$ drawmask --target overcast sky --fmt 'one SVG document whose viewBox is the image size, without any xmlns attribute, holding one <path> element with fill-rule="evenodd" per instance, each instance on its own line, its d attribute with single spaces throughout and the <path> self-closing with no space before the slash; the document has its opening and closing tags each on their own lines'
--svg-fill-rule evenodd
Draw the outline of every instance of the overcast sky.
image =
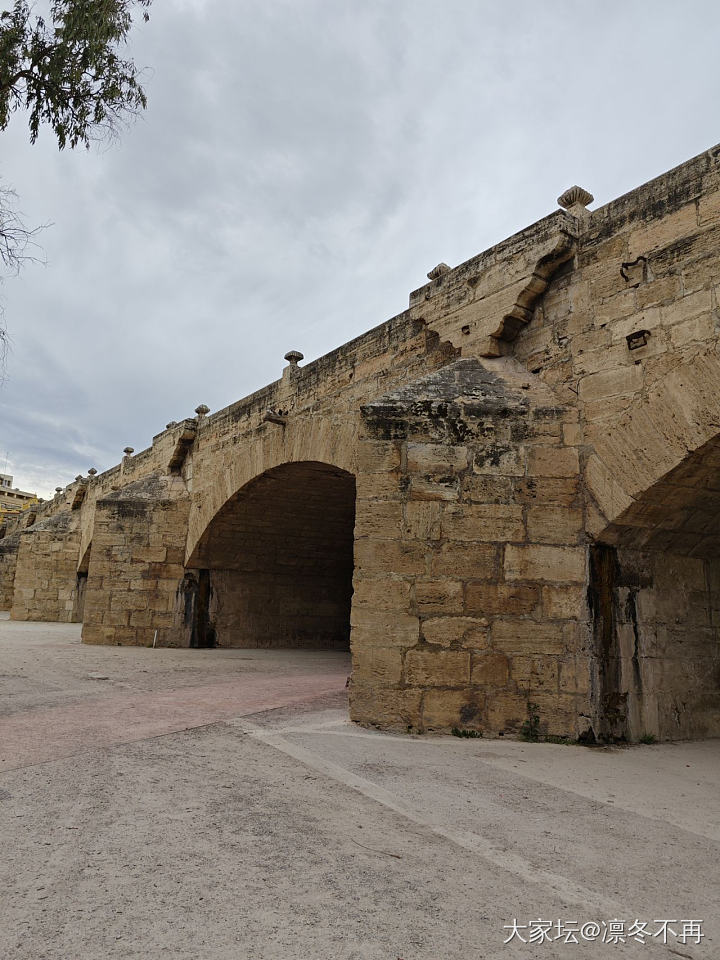
<svg viewBox="0 0 720 960">
<path fill-rule="evenodd" d="M 720 4 L 712 0 L 503 0 L 155 0 L 149 23 L 135 27 L 130 53 L 147 71 L 148 110 L 113 146 L 59 153 L 48 130 L 31 147 L 22 114 L 1 135 L 0 178 L 16 188 L 28 223 L 53 222 L 41 238 L 47 265 L 29 267 L 0 288 L 13 344 L 5 383 L 0 388 L 0 473 L 5 464 L 19 486 L 47 495 L 93 465 L 100 471 L 118 462 L 126 445 L 142 450 L 169 420 L 191 416 L 200 402 L 216 411 L 280 376 L 286 350 L 300 349 L 309 361 L 406 308 L 408 294 L 441 259 L 454 266 L 553 211 L 559 193 L 576 182 L 604 203 L 718 142 Z"/>
</svg>

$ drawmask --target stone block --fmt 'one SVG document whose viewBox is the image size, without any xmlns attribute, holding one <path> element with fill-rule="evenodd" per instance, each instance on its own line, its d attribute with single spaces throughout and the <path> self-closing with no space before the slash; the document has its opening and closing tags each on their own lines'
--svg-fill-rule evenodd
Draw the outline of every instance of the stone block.
<svg viewBox="0 0 720 960">
<path fill-rule="evenodd" d="M 462 541 L 521 541 L 525 539 L 525 531 L 522 508 L 512 504 L 460 504 L 446 508 L 441 520 L 442 537 L 447 540 Z"/>
<path fill-rule="evenodd" d="M 455 687 L 468 685 L 470 678 L 470 652 L 446 650 L 411 650 L 406 654 L 405 667 L 406 682 L 411 686 L 430 687 L 444 686 Z"/>
<path fill-rule="evenodd" d="M 579 473 L 578 449 L 574 447 L 558 447 L 534 446 L 529 449 L 528 462 L 528 474 L 532 476 L 557 478 L 574 477 Z"/>
<path fill-rule="evenodd" d="M 587 710 L 587 704 L 585 700 L 573 694 L 537 691 L 532 691 L 527 698 L 534 703 L 540 719 L 540 729 L 543 735 L 559 736 L 573 738 L 579 734 L 579 714 Z"/>
<path fill-rule="evenodd" d="M 468 466 L 468 452 L 467 447 L 424 443 L 425 444 L 407 443 L 407 469 L 409 473 L 444 477 L 466 470 Z"/>
<path fill-rule="evenodd" d="M 478 474 L 485 474 L 510 477 L 519 476 L 524 476 L 526 471 L 526 451 L 524 446 L 503 444 L 489 444 L 476 452 L 473 461 L 473 471 Z"/>
<path fill-rule="evenodd" d="M 562 623 L 539 621 L 523 618 L 514 619 L 505 618 L 495 620 L 491 627 L 491 643 L 493 648 L 508 654 L 533 655 L 558 655 L 564 653 L 569 642 L 567 632 Z"/>
<path fill-rule="evenodd" d="M 585 549 L 580 547 L 540 545 L 536 544 L 525 546 L 508 544 L 505 549 L 504 565 L 505 575 L 508 580 L 523 580 L 551 582 L 581 582 L 585 581 L 586 562 Z"/>
<path fill-rule="evenodd" d="M 364 539 L 355 542 L 355 560 L 357 568 L 366 575 L 389 574 L 403 575 L 424 574 L 426 567 L 426 546 L 421 541 L 409 540 L 378 540 Z"/>
<path fill-rule="evenodd" d="M 670 304 L 662 308 L 662 320 L 665 325 L 670 326 L 682 323 L 690 319 L 710 314 L 712 307 L 712 289 L 702 289 L 675 300 Z M 708 280 L 712 279 L 708 275 Z"/>
<path fill-rule="evenodd" d="M 580 480 L 578 476 L 567 478 L 542 478 L 534 477 L 522 478 L 516 482 L 515 493 L 515 501 L 521 504 L 538 505 L 543 507 L 562 506 L 569 506 L 578 502 L 580 491 Z"/>
<path fill-rule="evenodd" d="M 527 524 L 528 540 L 541 543 L 562 544 L 578 543 L 581 539 L 583 523 L 583 515 L 581 510 L 577 508 L 554 506 L 549 505 L 527 507 Z"/>
<path fill-rule="evenodd" d="M 363 440 L 358 447 L 360 469 L 362 473 L 381 474 L 399 470 L 401 462 L 401 443 L 397 441 L 381 441 Z"/>
<path fill-rule="evenodd" d="M 616 396 L 637 394 L 643 387 L 643 370 L 641 365 L 633 364 L 603 371 L 583 377 L 579 383 L 579 398 L 586 403 L 596 400 L 602 400 Z"/>
<path fill-rule="evenodd" d="M 379 579 L 373 579 L 357 575 L 354 582 L 353 607 L 358 608 L 366 606 L 376 610 L 383 610 L 404 613 L 409 613 L 410 605 L 411 581 L 392 577 L 383 577 Z"/>
<path fill-rule="evenodd" d="M 519 689 L 530 691 L 558 691 L 559 666 L 557 658 L 547 656 L 539 657 L 513 656 L 511 660 L 510 671 L 511 678 L 517 685 Z"/>
<path fill-rule="evenodd" d="M 498 615 L 523 615 L 532 614 L 538 606 L 540 601 L 540 588 L 536 585 L 475 582 L 467 583 L 465 598 L 465 609 L 467 613 L 490 617 Z"/>
<path fill-rule="evenodd" d="M 356 510 L 355 525 L 355 539 L 364 537 L 396 539 L 400 537 L 403 505 L 398 501 L 358 501 Z"/>
<path fill-rule="evenodd" d="M 493 579 L 497 576 L 498 564 L 498 549 L 495 544 L 487 543 L 459 542 L 443 543 L 439 550 L 431 555 L 430 566 L 430 573 L 439 576 L 445 575 L 471 579 Z"/>
<path fill-rule="evenodd" d="M 590 663 L 588 658 L 577 657 L 579 658 L 566 658 L 560 661 L 559 668 L 559 690 L 564 693 L 575 693 L 587 695 L 590 689 Z"/>
<path fill-rule="evenodd" d="M 422 693 L 420 689 L 380 688 L 370 685 L 351 682 L 349 703 L 350 719 L 357 723 L 375 726 L 382 728 L 393 728 L 405 730 L 409 727 L 421 728 L 421 703 Z"/>
<path fill-rule="evenodd" d="M 412 476 L 410 480 L 408 495 L 410 500 L 419 501 L 453 502 L 459 499 L 459 483 L 458 479 L 432 480 L 422 477 Z"/>
<path fill-rule="evenodd" d="M 587 590 L 583 585 L 567 586 L 555 586 L 545 583 L 542 587 L 542 608 L 543 616 L 548 619 L 581 620 L 587 618 Z"/>
<path fill-rule="evenodd" d="M 709 312 L 701 316 L 679 323 L 671 328 L 670 335 L 672 346 L 676 348 L 682 348 L 691 343 L 705 343 L 717 336 L 720 329 L 720 325 L 717 316 Z"/>
<path fill-rule="evenodd" d="M 352 671 L 353 683 L 372 685 L 392 686 L 400 684 L 402 673 L 402 651 L 396 647 L 379 647 L 364 645 L 362 650 L 354 652 Z"/>
<path fill-rule="evenodd" d="M 487 726 L 490 732 L 497 733 L 508 732 L 517 734 L 528 716 L 528 698 L 520 694 L 506 691 L 495 690 L 487 695 Z"/>
<path fill-rule="evenodd" d="M 373 474 L 359 472 L 356 476 L 356 494 L 358 502 L 366 500 L 401 500 L 405 497 L 400 484 L 400 472 L 392 472 Z"/>
<path fill-rule="evenodd" d="M 425 730 L 448 730 L 454 728 L 482 730 L 484 715 L 485 698 L 483 693 L 468 688 L 456 691 L 436 690 L 427 690 L 423 696 L 422 713 L 422 725 Z"/>
<path fill-rule="evenodd" d="M 506 503 L 512 501 L 514 493 L 512 477 L 485 475 L 468 475 L 462 479 L 461 490 L 463 499 L 471 502 L 488 503 Z"/>
<path fill-rule="evenodd" d="M 476 685 L 498 688 L 504 687 L 508 683 L 509 673 L 509 663 L 508 658 L 505 654 L 489 650 L 481 653 L 473 654 L 471 662 L 471 684 Z"/>
<path fill-rule="evenodd" d="M 420 623 L 417 617 L 395 614 L 391 611 L 370 611 L 364 608 L 357 609 L 353 608 L 351 634 L 351 649 L 358 651 L 366 645 L 373 646 L 383 645 L 388 646 L 394 645 L 404 647 L 411 647 L 418 643 Z"/>
<path fill-rule="evenodd" d="M 433 502 L 410 502 L 405 505 L 405 516 L 402 526 L 403 536 L 409 539 L 426 540 L 439 540 L 441 535 L 442 504 Z"/>
<path fill-rule="evenodd" d="M 417 580 L 415 586 L 415 595 L 417 607 L 421 616 L 428 616 L 434 614 L 461 614 L 463 609 L 463 585 L 459 580 L 444 578 L 429 580 Z"/>
<path fill-rule="evenodd" d="M 429 618 L 421 623 L 421 633 L 427 643 L 444 647 L 461 646 L 470 649 L 483 649 L 487 646 L 488 638 L 488 625 L 486 620 L 469 617 L 448 617 Z"/>
</svg>

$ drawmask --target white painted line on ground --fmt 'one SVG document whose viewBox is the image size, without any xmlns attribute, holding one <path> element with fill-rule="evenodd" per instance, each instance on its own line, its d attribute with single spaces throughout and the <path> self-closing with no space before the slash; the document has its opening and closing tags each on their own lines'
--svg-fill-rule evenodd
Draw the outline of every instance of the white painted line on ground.
<svg viewBox="0 0 720 960">
<path fill-rule="evenodd" d="M 386 789 L 303 747 L 289 741 L 283 736 L 242 719 L 226 721 L 249 735 L 380 804 L 429 831 L 483 858 L 496 866 L 517 876 L 525 882 L 551 889 L 566 900 L 592 908 L 594 913 L 600 911 L 609 916 L 619 916 L 627 913 L 627 905 L 604 897 L 598 892 L 577 884 L 563 876 L 536 867 L 514 852 L 500 849 L 487 839 L 472 832 L 433 822 L 408 806 Z"/>
</svg>

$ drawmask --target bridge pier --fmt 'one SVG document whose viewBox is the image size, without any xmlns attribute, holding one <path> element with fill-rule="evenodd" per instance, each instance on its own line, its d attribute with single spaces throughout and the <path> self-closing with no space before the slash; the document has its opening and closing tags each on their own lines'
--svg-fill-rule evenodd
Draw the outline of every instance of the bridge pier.
<svg viewBox="0 0 720 960">
<path fill-rule="evenodd" d="M 19 539 L 11 611 L 11 618 L 16 620 L 74 622 L 76 607 L 78 557 L 80 545 L 80 515 L 69 511 L 64 511 L 40 521 L 21 532 Z"/>
<path fill-rule="evenodd" d="M 543 734 L 577 737 L 590 728 L 588 620 L 585 598 L 586 550 L 583 540 L 583 491 L 578 479 L 579 465 L 575 410 L 560 403 L 513 360 L 460 360 L 362 407 L 365 434 L 359 445 L 355 589 L 352 644 L 354 662 L 350 717 L 365 723 L 399 722 L 418 730 L 460 727 L 499 733 L 519 733 L 536 713 Z"/>
<path fill-rule="evenodd" d="M 90 643 L 152 645 L 157 635 L 157 644 L 161 646 L 189 646 L 189 625 L 184 622 L 183 585 L 184 567 L 183 562 L 190 500 L 185 484 L 179 476 L 153 476 L 136 481 L 97 500 L 84 606 L 83 642 Z"/>
</svg>

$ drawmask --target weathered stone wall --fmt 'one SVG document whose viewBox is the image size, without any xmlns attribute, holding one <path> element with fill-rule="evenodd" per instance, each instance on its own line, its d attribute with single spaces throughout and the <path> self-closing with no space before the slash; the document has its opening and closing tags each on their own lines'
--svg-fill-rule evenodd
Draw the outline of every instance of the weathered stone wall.
<svg viewBox="0 0 720 960">
<path fill-rule="evenodd" d="M 718 433 L 718 397 L 720 393 L 720 366 L 717 291 L 720 280 L 720 167 L 717 148 L 595 212 L 584 222 L 574 261 L 553 282 L 515 345 L 515 355 L 535 374 L 551 386 L 559 399 L 577 405 L 587 457 L 585 480 L 600 512 L 592 518 L 588 533 L 597 534 L 654 483 Z"/>
<path fill-rule="evenodd" d="M 11 609 L 13 600 L 16 568 L 20 539 L 19 531 L 0 539 L 0 610 L 7 611 Z"/>
<path fill-rule="evenodd" d="M 355 655 L 350 715 L 363 722 L 402 723 L 422 729 L 470 727 L 492 732 L 518 732 L 528 717 L 529 705 L 537 704 L 543 730 L 557 735 L 577 735 L 587 728 L 589 681 L 584 593 L 583 496 L 578 480 L 575 411 L 557 404 L 549 390 L 531 382 L 525 370 L 510 362 L 462 360 L 364 407 L 366 435 L 360 445 L 352 647 Z"/>
<path fill-rule="evenodd" d="M 324 462 L 354 475 L 357 459 L 357 438 L 361 404 L 397 384 L 411 380 L 447 363 L 456 353 L 435 334 L 427 331 L 423 322 L 404 313 L 303 368 L 291 365 L 285 368 L 282 379 L 242 401 L 203 419 L 198 425 L 197 436 L 183 469 L 193 498 L 186 556 L 190 559 L 205 531 L 224 505 L 246 485 L 269 470 L 290 462 Z M 286 416 L 285 426 L 266 420 L 269 408 Z"/>
<path fill-rule="evenodd" d="M 636 739 L 648 735 L 670 739 L 718 735 L 720 711 L 720 639 L 718 621 L 719 562 L 657 552 L 643 552 L 608 546 L 595 547 L 592 559 L 591 598 L 597 638 L 597 657 L 592 666 L 601 699 L 597 732 L 604 738 Z"/>
<path fill-rule="evenodd" d="M 98 501 L 95 507 L 95 521 L 84 606 L 83 638 L 84 642 L 151 645 L 157 633 L 157 643 L 167 646 L 187 645 L 187 637 L 183 632 L 183 564 L 189 505 L 187 490 L 181 478 L 170 476 L 151 476 L 136 481 Z"/>
<path fill-rule="evenodd" d="M 550 734 L 619 737 L 720 734 L 717 604 L 720 541 L 720 373 L 718 291 L 720 284 L 720 148 L 716 148 L 591 214 L 582 190 L 569 190 L 562 209 L 454 269 L 439 265 L 410 297 L 409 310 L 304 368 L 291 359 L 280 380 L 222 411 L 169 424 L 146 449 L 100 475 L 78 479 L 0 542 L 0 597 L 9 595 L 15 545 L 19 543 L 12 616 L 79 617 L 84 613 L 83 637 L 88 642 L 150 644 L 209 644 L 336 643 L 352 625 L 351 715 L 362 722 L 427 729 L 471 727 L 493 733 L 518 732 L 531 715 Z M 356 483 L 353 594 L 349 597 L 349 535 L 343 532 L 353 505 L 345 495 L 343 524 L 312 504 L 330 496 L 319 475 L 307 481 L 307 503 L 293 486 L 306 464 Z"/>
<path fill-rule="evenodd" d="M 78 554 L 80 541 L 79 516 L 75 513 L 64 511 L 41 521 L 20 533 L 11 617 L 16 620 L 73 622 L 76 605 Z"/>
</svg>

